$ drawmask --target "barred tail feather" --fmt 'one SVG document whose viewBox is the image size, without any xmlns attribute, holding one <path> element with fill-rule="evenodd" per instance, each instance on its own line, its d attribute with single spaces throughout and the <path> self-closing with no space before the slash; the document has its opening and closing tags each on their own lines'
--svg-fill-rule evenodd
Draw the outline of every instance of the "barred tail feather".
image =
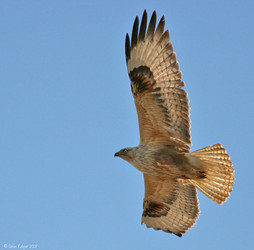
<svg viewBox="0 0 254 250">
<path fill-rule="evenodd" d="M 227 153 L 225 148 L 220 144 L 215 144 L 217 145 L 210 146 L 190 153 L 190 155 L 194 156 L 198 158 L 202 161 L 202 169 L 204 172 L 204 178 L 198 179 L 194 179 L 190 180 L 192 184 L 205 194 L 208 197 L 217 203 L 221 204 L 226 201 L 232 191 L 232 187 L 234 183 L 234 171 L 232 162 L 230 161 L 230 157 Z"/>
</svg>

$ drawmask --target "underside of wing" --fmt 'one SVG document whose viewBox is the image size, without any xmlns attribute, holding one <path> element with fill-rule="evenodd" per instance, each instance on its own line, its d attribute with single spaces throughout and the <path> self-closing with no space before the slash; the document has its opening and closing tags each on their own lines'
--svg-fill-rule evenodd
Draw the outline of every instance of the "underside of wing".
<svg viewBox="0 0 254 250">
<path fill-rule="evenodd" d="M 138 17 L 136 17 L 133 27 L 131 42 L 127 33 L 126 38 L 126 59 L 131 85 L 132 92 L 135 100 L 139 121 L 141 143 L 151 143 L 155 142 L 164 143 L 175 144 L 179 150 L 185 151 L 189 151 L 189 144 L 191 144 L 189 110 L 189 101 L 186 93 L 182 88 L 185 83 L 181 80 L 182 76 L 173 48 L 172 44 L 169 40 L 169 31 L 164 31 L 165 19 L 162 17 L 156 29 L 156 12 L 154 12 L 147 29 L 147 13 L 144 11 L 140 27 Z"/>
<path fill-rule="evenodd" d="M 166 232 L 173 233 L 179 237 L 195 224 L 199 214 L 199 205 L 198 201 L 196 188 L 187 180 L 181 180 L 165 179 L 158 177 L 144 174 L 145 190 L 145 194 L 143 206 L 142 224 L 146 224 L 148 228 L 152 227 L 156 230 L 162 230 Z"/>
</svg>

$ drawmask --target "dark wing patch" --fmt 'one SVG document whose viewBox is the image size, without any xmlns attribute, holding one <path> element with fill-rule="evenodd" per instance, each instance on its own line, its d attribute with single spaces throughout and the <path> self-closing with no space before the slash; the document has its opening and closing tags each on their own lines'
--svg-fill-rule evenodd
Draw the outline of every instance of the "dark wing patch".
<svg viewBox="0 0 254 250">
<path fill-rule="evenodd" d="M 153 74 L 148 67 L 144 66 L 139 66 L 141 67 L 135 68 L 130 72 L 129 76 L 133 84 L 131 86 L 132 91 L 134 96 L 141 94 L 146 91 L 149 90 L 151 91 L 153 86 L 155 83 L 154 79 L 153 78 Z"/>
<path fill-rule="evenodd" d="M 144 201 L 143 208 L 144 206 L 144 210 L 142 216 L 145 217 L 157 217 L 166 216 L 168 212 L 169 208 L 165 205 L 163 203 L 155 202 Z"/>
</svg>

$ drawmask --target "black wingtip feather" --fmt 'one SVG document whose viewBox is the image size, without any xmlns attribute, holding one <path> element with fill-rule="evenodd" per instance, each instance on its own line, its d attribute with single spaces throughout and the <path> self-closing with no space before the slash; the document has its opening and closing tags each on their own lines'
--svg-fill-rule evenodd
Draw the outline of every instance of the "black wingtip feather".
<svg viewBox="0 0 254 250">
<path fill-rule="evenodd" d="M 131 41 L 131 49 L 135 47 L 137 45 L 138 33 L 139 20 L 138 16 L 136 16 L 133 27 Z"/>
<path fill-rule="evenodd" d="M 126 34 L 125 45 L 125 49 L 126 61 L 127 63 L 130 58 L 130 41 L 128 33 Z"/>
<path fill-rule="evenodd" d="M 147 23 L 147 14 L 146 10 L 144 10 L 141 23 L 139 35 L 139 41 L 143 41 L 145 38 L 146 29 Z"/>
<path fill-rule="evenodd" d="M 165 25 L 165 19 L 163 15 L 162 18 L 160 20 L 155 33 L 156 34 L 160 35 L 159 36 L 163 33 Z"/>
<path fill-rule="evenodd" d="M 157 16 L 156 11 L 154 11 L 150 20 L 150 22 L 148 28 L 146 39 L 148 39 L 152 38 L 155 29 Z"/>
<path fill-rule="evenodd" d="M 157 14 L 155 10 L 154 10 L 152 14 L 152 19 L 154 15 L 156 19 Z"/>
</svg>

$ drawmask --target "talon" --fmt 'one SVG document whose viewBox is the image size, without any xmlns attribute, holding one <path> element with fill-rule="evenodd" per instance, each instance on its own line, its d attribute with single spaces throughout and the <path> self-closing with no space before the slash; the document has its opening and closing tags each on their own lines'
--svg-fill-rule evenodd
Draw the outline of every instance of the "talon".
<svg viewBox="0 0 254 250">
<path fill-rule="evenodd" d="M 199 171 L 200 175 L 201 173 L 201 178 L 207 178 L 207 176 L 205 172 L 206 171 Z"/>
</svg>

